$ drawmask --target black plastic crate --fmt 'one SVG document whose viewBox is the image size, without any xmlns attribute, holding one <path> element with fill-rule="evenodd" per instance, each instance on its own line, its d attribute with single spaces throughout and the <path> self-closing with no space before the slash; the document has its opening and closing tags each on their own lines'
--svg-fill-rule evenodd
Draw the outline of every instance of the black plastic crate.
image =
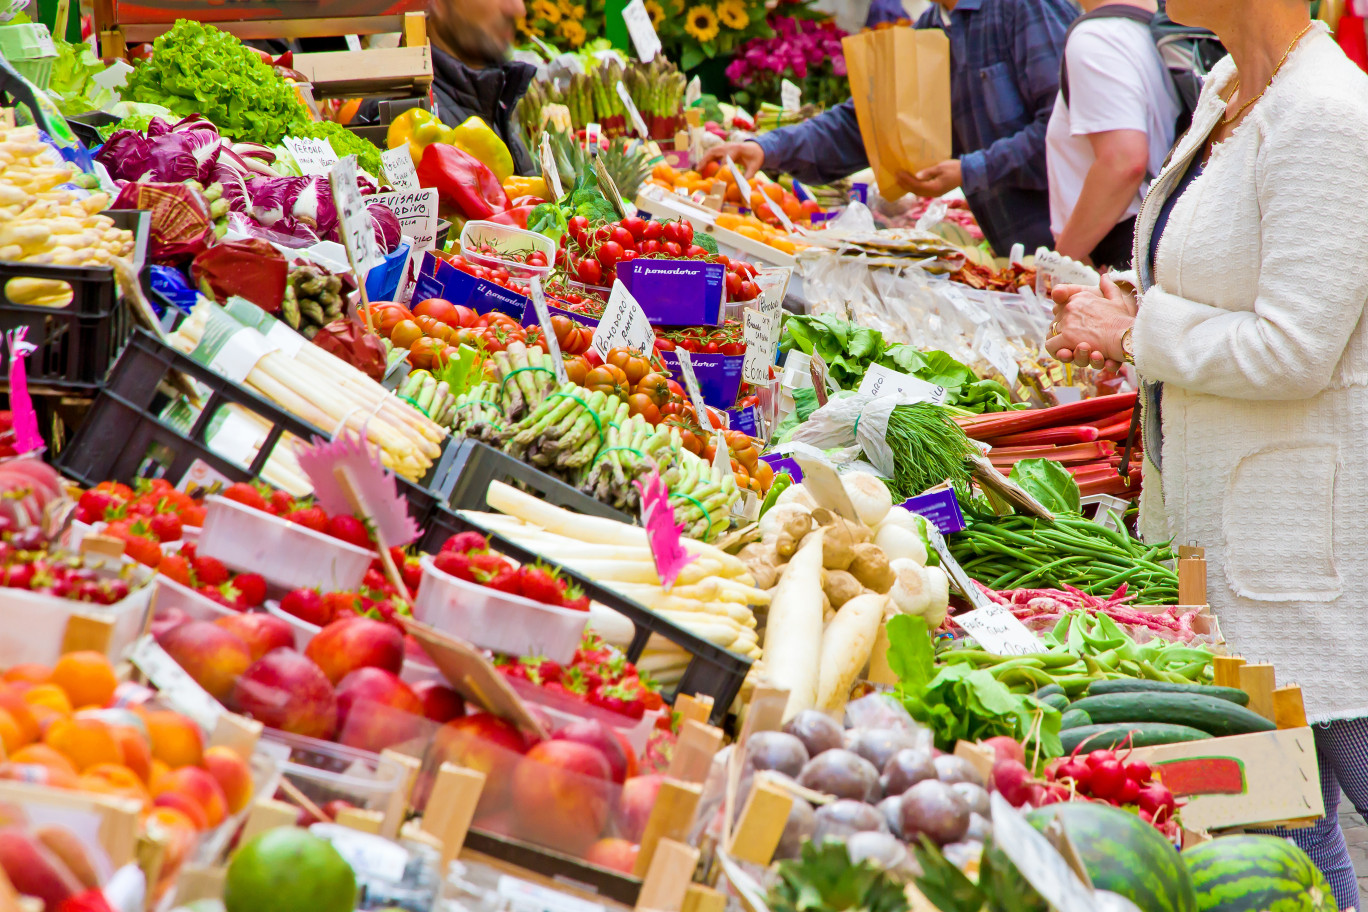
<svg viewBox="0 0 1368 912">
<path fill-rule="evenodd" d="M 121 298 L 112 267 L 71 267 L 0 261 L 0 333 L 27 326 L 27 340 L 38 348 L 27 360 L 27 383 L 37 391 L 50 390 L 71 394 L 92 393 L 97 390 L 137 324 L 130 304 Z M 11 283 L 18 279 L 56 280 L 68 284 L 73 300 L 61 307 L 17 303 L 9 296 L 14 292 Z M 135 210 L 109 210 L 108 214 L 117 226 L 136 233 L 135 264 L 140 267 L 147 240 L 149 213 Z M 7 375 L 8 347 L 0 355 L 0 376 Z"/>
<path fill-rule="evenodd" d="M 612 507 L 562 481 L 481 442 L 466 439 L 452 442 L 443 460 L 444 466 L 435 476 L 434 483 L 442 501 L 453 510 L 484 511 L 488 509 L 486 497 L 489 485 L 494 480 L 523 487 L 550 503 L 576 512 L 631 524 L 635 523 L 635 518 Z"/>
<path fill-rule="evenodd" d="M 137 478 L 164 478 L 176 484 L 198 460 L 232 481 L 248 481 L 258 477 L 281 435 L 287 431 L 306 441 L 313 436 L 328 436 L 316 428 L 168 346 L 145 330 L 134 332 L 76 435 L 57 457 L 56 464 L 61 472 L 89 487 L 107 479 L 131 484 Z M 206 439 L 211 422 L 221 406 L 237 403 L 273 425 L 250 466 L 241 466 L 211 450 Z M 211 392 L 188 432 L 159 417 L 161 407 L 170 401 L 162 385 L 177 371 L 194 379 Z"/>
<path fill-rule="evenodd" d="M 447 538 L 460 532 L 473 531 L 488 537 L 495 549 L 523 563 L 540 561 L 556 569 L 562 577 L 580 586 L 589 597 L 624 616 L 635 626 L 633 639 L 625 651 L 629 660 L 635 662 L 641 657 L 651 636 L 658 635 L 681 647 L 693 656 L 673 691 L 664 695 L 671 704 L 677 694 L 706 695 L 714 698 L 711 722 L 716 725 L 722 724 L 752 665 L 751 660 L 718 646 L 658 615 L 641 605 L 555 561 L 553 557 L 530 550 L 470 520 L 438 505 L 428 518 L 425 535 L 420 541 L 421 550 L 436 553 Z"/>
</svg>

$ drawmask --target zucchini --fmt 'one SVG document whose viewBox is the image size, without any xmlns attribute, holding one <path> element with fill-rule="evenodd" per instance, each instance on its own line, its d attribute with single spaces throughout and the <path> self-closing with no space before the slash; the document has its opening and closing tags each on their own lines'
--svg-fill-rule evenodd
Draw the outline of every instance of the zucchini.
<svg viewBox="0 0 1368 912">
<path fill-rule="evenodd" d="M 1031 696 L 1043 701 L 1045 697 L 1052 695 L 1064 695 L 1065 691 L 1059 684 L 1050 684 L 1036 690 Z"/>
<path fill-rule="evenodd" d="M 1099 681 L 1089 687 L 1088 696 L 1138 692 L 1159 693 L 1189 693 L 1219 698 L 1241 706 L 1248 706 L 1249 694 L 1237 688 L 1197 684 L 1186 684 L 1140 679 L 1118 679 L 1114 680 Z"/>
<path fill-rule="evenodd" d="M 1084 751 L 1110 749 L 1128 745 L 1136 747 L 1211 739 L 1211 734 L 1189 726 L 1158 723 L 1140 725 L 1124 724 L 1098 724 L 1086 725 L 1061 731 L 1061 744 L 1066 755 L 1071 754 L 1086 742 Z"/>
<path fill-rule="evenodd" d="M 1045 697 L 1040 699 L 1040 702 L 1062 712 L 1066 711 L 1070 704 L 1068 697 L 1061 693 L 1050 694 Z"/>
<path fill-rule="evenodd" d="M 1061 730 L 1066 730 L 1091 725 L 1092 721 L 1087 712 L 1079 709 L 1071 708 L 1064 712 L 1061 718 Z"/>
<path fill-rule="evenodd" d="M 1223 699 L 1190 693 L 1131 692 L 1090 696 L 1073 703 L 1071 708 L 1085 710 L 1095 723 L 1168 723 L 1192 726 L 1217 737 L 1277 730 L 1275 724 L 1254 712 Z"/>
</svg>

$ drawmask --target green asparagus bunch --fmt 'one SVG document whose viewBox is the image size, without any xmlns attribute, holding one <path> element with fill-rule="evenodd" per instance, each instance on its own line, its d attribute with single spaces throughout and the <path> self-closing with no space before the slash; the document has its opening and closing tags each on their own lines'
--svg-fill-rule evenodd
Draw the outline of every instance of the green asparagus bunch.
<svg viewBox="0 0 1368 912">
<path fill-rule="evenodd" d="M 429 371 L 418 369 L 411 372 L 396 391 L 398 397 L 408 402 L 439 425 L 449 426 L 454 412 L 455 399 L 446 381 L 439 381 Z"/>
<path fill-rule="evenodd" d="M 292 327 L 311 339 L 324 326 L 344 315 L 344 300 L 342 296 L 342 279 L 311 263 L 300 260 L 290 267 L 280 315 Z"/>
<path fill-rule="evenodd" d="M 183 182 L 202 194 L 209 208 L 209 213 L 214 222 L 214 228 L 216 237 L 221 239 L 225 236 L 228 228 L 228 216 L 230 209 L 228 200 L 223 197 L 223 185 L 219 182 L 214 182 L 206 187 L 193 179 L 188 179 Z"/>
<path fill-rule="evenodd" d="M 608 429 L 604 443 L 585 470 L 579 484 L 580 489 L 599 500 L 625 512 L 635 514 L 639 508 L 640 494 L 633 482 L 646 477 L 671 444 L 671 432 L 668 427 L 651 425 L 638 415 L 633 415 L 623 422 Z"/>
<path fill-rule="evenodd" d="M 454 434 L 496 445 L 500 442 L 500 435 L 504 428 L 504 413 L 499 403 L 499 382 L 485 382 L 475 386 L 455 399 L 450 426 Z"/>
<path fill-rule="evenodd" d="M 527 346 L 519 342 L 512 342 L 504 352 L 493 353 L 492 358 L 498 377 L 498 394 L 495 401 L 500 402 L 504 415 L 515 420 L 540 406 L 555 386 L 556 375 L 549 355 L 538 345 Z"/>
</svg>

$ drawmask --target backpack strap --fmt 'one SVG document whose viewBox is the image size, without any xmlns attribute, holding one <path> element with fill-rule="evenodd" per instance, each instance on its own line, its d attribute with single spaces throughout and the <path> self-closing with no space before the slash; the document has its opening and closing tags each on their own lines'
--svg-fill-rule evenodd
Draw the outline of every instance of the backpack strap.
<svg viewBox="0 0 1368 912">
<path fill-rule="evenodd" d="M 1106 18 L 1131 20 L 1150 26 L 1155 14 L 1141 8 L 1127 4 L 1107 4 L 1083 15 L 1071 24 L 1066 34 L 1064 48 L 1061 52 L 1059 86 L 1067 106 L 1070 101 L 1070 95 L 1067 60 L 1067 43 L 1073 32 L 1078 26 L 1087 21 Z"/>
</svg>

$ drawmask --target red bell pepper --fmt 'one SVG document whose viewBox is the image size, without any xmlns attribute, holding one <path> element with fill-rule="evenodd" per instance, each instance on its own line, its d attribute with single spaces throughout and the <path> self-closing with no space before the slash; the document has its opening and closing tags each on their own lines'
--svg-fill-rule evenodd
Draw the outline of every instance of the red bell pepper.
<svg viewBox="0 0 1368 912">
<path fill-rule="evenodd" d="M 508 208 L 508 199 L 502 187 L 490 169 L 473 156 L 452 145 L 433 143 L 425 148 L 417 172 L 420 186 L 438 188 L 442 210 L 454 210 L 467 219 L 487 219 Z"/>
<path fill-rule="evenodd" d="M 529 205 L 524 205 L 508 209 L 487 219 L 490 221 L 523 229 L 527 229 L 527 221 L 535 206 Z"/>
</svg>

